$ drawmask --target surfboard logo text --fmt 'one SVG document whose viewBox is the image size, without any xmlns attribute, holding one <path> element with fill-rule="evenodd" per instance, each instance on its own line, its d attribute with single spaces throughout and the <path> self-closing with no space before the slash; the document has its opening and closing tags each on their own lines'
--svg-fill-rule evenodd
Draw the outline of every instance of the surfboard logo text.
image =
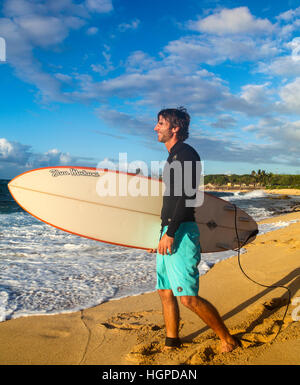
<svg viewBox="0 0 300 385">
<path fill-rule="evenodd" d="M 80 169 L 70 168 L 69 170 L 55 169 L 51 169 L 50 172 L 52 177 L 67 176 L 83 176 L 100 177 L 101 175 L 99 171 L 88 170 L 84 170 Z"/>
</svg>

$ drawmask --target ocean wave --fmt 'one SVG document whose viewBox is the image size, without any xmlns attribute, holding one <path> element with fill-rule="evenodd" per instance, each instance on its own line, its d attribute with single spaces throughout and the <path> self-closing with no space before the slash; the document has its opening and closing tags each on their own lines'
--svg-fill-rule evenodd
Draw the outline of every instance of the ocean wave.
<svg viewBox="0 0 300 385">
<path fill-rule="evenodd" d="M 0 179 L 0 214 L 8 214 L 16 212 L 20 212 L 24 210 L 14 201 L 14 200 L 9 191 L 8 186 L 9 180 L 6 180 Z"/>
<path fill-rule="evenodd" d="M 226 195 L 222 196 L 222 194 L 220 197 L 225 200 L 231 200 L 229 201 L 236 200 L 248 200 L 261 198 L 265 198 L 269 195 L 262 190 L 252 190 L 254 191 L 245 192 L 247 193 L 238 191 L 232 193 L 232 195 Z"/>
</svg>

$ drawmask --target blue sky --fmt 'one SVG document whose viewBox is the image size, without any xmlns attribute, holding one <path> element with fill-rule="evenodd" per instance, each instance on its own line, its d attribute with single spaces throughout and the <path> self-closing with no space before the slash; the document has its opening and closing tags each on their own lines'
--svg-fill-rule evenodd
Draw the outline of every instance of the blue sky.
<svg viewBox="0 0 300 385">
<path fill-rule="evenodd" d="M 187 142 L 197 149 L 204 163 L 205 173 L 249 173 L 260 168 L 270 172 L 300 174 L 300 7 L 298 1 L 262 0 L 258 1 L 210 0 L 153 0 L 149 1 L 125 0 L 0 0 L 0 35 L 6 42 L 6 61 L 0 61 L 1 102 L 0 107 L 0 178 L 11 178 L 26 170 L 47 166 L 76 165 L 96 167 L 103 160 L 118 161 L 120 153 L 128 153 L 128 163 L 136 160 L 147 162 L 164 160 L 167 156 L 165 146 L 158 143 L 154 128 L 157 113 L 161 108 L 185 106 L 191 115 L 190 137 Z"/>
</svg>

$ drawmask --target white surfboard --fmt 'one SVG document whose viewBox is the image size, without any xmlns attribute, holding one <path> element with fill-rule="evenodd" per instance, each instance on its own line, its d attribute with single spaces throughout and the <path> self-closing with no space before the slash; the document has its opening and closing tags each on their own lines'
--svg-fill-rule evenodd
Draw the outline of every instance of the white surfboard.
<svg viewBox="0 0 300 385">
<path fill-rule="evenodd" d="M 14 178 L 8 185 L 11 194 L 18 204 L 26 211 L 38 219 L 61 230 L 84 237 L 108 243 L 142 249 L 156 248 L 159 240 L 161 222 L 160 217 L 162 204 L 163 184 L 160 180 L 133 174 L 83 167 L 58 166 L 60 167 L 49 167 L 28 171 Z M 195 216 L 200 232 L 200 241 L 202 253 L 214 252 L 235 249 L 245 241 L 249 242 L 254 240 L 257 229 L 257 224 L 248 214 L 228 202 L 204 192 L 203 204 L 195 209 Z"/>
</svg>

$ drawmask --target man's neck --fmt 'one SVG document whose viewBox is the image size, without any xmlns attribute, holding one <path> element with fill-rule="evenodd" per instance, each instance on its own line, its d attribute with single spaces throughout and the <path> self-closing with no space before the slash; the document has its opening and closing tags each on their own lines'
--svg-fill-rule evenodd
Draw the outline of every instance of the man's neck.
<svg viewBox="0 0 300 385">
<path fill-rule="evenodd" d="M 175 137 L 172 137 L 169 141 L 165 143 L 166 149 L 167 147 L 167 149 L 169 153 L 171 149 L 179 140 L 179 139 Z"/>
</svg>

